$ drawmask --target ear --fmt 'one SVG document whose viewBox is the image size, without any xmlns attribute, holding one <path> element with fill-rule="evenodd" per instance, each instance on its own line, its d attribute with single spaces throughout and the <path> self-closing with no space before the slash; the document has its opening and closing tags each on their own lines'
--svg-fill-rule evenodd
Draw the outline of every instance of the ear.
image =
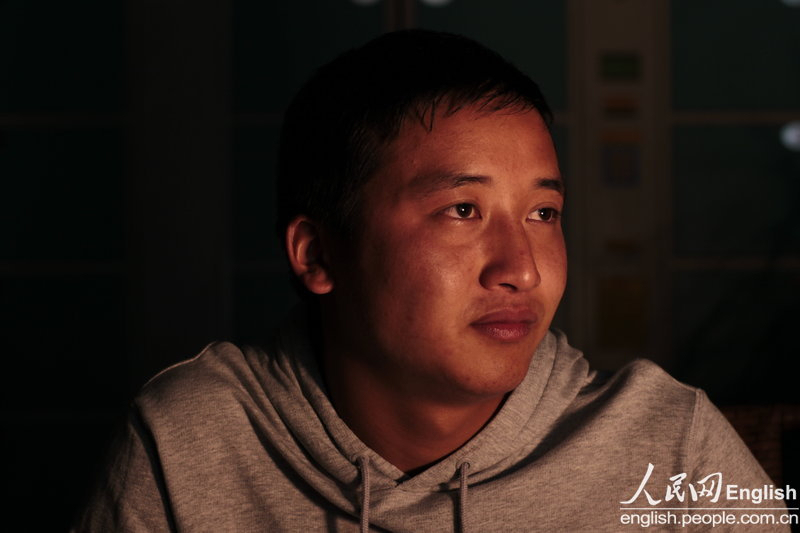
<svg viewBox="0 0 800 533">
<path fill-rule="evenodd" d="M 286 232 L 286 248 L 291 268 L 306 288 L 311 292 L 319 295 L 329 293 L 333 288 L 333 282 L 325 256 L 319 225 L 304 215 L 299 215 L 288 224 Z"/>
</svg>

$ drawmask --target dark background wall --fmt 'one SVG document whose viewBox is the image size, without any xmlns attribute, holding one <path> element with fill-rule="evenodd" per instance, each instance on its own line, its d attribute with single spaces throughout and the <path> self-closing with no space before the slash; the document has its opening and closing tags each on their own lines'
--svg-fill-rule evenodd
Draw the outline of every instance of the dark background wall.
<svg viewBox="0 0 800 533">
<path fill-rule="evenodd" d="M 800 321 L 800 153 L 781 145 L 780 129 L 800 116 L 800 10 L 777 0 L 654 0 L 642 13 L 628 0 L 606 0 L 602 11 L 588 1 L 459 0 L 437 7 L 418 0 L 197 1 L 179 0 L 0 0 L 0 329 L 3 384 L 1 411 L 5 519 L 29 530 L 65 530 L 130 399 L 147 378 L 165 366 L 191 356 L 213 339 L 258 340 L 295 300 L 273 231 L 273 169 L 282 109 L 313 68 L 343 50 L 393 28 L 424 27 L 465 33 L 500 51 L 538 80 L 557 113 L 554 133 L 570 191 L 566 222 L 572 263 L 570 287 L 558 322 L 597 365 L 614 368 L 638 355 L 653 357 L 680 379 L 704 388 L 722 404 L 797 404 L 798 363 L 794 329 Z M 644 37 L 608 42 L 608 29 L 621 36 L 645 30 Z"/>
</svg>

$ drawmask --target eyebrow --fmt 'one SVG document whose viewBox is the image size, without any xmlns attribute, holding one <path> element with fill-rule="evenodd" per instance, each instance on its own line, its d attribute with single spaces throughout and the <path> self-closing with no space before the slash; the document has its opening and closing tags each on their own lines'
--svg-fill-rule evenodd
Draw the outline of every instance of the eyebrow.
<svg viewBox="0 0 800 533">
<path fill-rule="evenodd" d="M 416 176 L 410 183 L 409 188 L 416 194 L 426 196 L 439 191 L 454 189 L 468 185 L 477 184 L 491 186 L 492 182 L 492 178 L 485 176 L 457 173 L 433 173 Z M 534 180 L 534 188 L 540 188 L 554 190 L 564 197 L 565 191 L 564 183 L 561 178 L 540 177 Z"/>
<path fill-rule="evenodd" d="M 553 190 L 557 192 L 564 197 L 565 193 L 565 188 L 563 180 L 560 178 L 538 178 L 536 181 L 536 188 L 543 188 Z"/>
</svg>

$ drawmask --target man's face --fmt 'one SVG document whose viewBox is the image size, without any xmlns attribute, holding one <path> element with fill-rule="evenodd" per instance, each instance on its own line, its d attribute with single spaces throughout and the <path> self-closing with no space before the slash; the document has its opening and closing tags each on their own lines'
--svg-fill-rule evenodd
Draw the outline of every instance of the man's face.
<svg viewBox="0 0 800 533">
<path fill-rule="evenodd" d="M 332 255 L 333 299 L 339 349 L 363 365 L 380 380 L 404 394 L 426 395 L 440 399 L 496 397 L 514 389 L 525 376 L 532 354 L 547 331 L 565 287 L 566 259 L 560 216 L 563 205 L 562 183 L 552 140 L 538 112 L 501 111 L 491 113 L 467 107 L 450 116 L 436 116 L 432 131 L 409 119 L 386 151 L 381 166 L 365 187 L 362 198 L 362 227 L 351 252 Z"/>
</svg>

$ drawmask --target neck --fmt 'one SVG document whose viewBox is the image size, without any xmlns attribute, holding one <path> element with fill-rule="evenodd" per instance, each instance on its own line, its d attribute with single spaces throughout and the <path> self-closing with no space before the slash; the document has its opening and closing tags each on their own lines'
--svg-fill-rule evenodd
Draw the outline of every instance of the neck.
<svg viewBox="0 0 800 533">
<path fill-rule="evenodd" d="M 452 453 L 474 436 L 492 417 L 502 403 L 504 396 L 493 397 L 444 399 L 441 394 L 434 396 L 425 395 L 404 384 L 413 383 L 412 376 L 382 373 L 360 359 L 326 351 L 323 357 L 323 367 L 332 402 L 340 416 L 350 428 L 365 444 L 403 472 L 412 474 Z"/>
</svg>

